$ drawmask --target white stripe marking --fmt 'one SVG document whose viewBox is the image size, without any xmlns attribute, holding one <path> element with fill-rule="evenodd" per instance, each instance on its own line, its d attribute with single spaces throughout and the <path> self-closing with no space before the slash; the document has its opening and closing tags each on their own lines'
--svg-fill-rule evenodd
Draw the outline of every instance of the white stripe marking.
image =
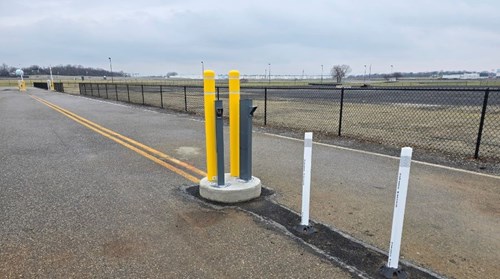
<svg viewBox="0 0 500 279">
<path fill-rule="evenodd" d="M 432 163 L 425 162 L 414 160 L 412 160 L 412 163 L 434 167 L 470 174 L 491 178 L 496 179 L 500 179 L 500 176 L 499 176 L 471 171 L 457 168 L 445 166 Z M 315 142 L 313 143 L 321 146 L 330 147 L 342 150 L 350 151 L 359 153 L 364 154 L 377 156 L 392 159 L 399 160 L 399 157 L 383 154 L 366 151 L 349 148 L 335 145 Z M 264 133 L 260 132 L 258 133 L 264 134 L 270 136 L 296 141 L 303 142 L 303 140 L 280 135 L 277 135 L 269 133 Z"/>
</svg>

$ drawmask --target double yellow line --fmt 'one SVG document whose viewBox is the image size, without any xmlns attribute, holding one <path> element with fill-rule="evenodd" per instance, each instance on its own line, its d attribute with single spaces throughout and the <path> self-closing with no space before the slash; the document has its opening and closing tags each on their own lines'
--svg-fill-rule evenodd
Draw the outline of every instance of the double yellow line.
<svg viewBox="0 0 500 279">
<path fill-rule="evenodd" d="M 31 95 L 29 96 L 43 104 L 57 111 L 91 130 L 100 134 L 143 156 L 160 165 L 178 174 L 195 183 L 199 183 L 200 178 L 195 176 L 205 177 L 206 173 L 191 165 L 152 148 L 97 124 L 45 100 L 36 96 Z M 169 163 L 162 161 L 164 160 L 168 161 Z"/>
</svg>

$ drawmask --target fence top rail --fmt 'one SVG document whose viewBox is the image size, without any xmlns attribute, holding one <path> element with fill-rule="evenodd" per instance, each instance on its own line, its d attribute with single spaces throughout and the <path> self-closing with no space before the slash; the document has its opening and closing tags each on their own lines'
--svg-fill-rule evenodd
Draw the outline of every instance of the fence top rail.
<svg viewBox="0 0 500 279">
<path fill-rule="evenodd" d="M 452 87 L 448 86 L 444 87 L 414 87 L 377 87 L 344 87 L 322 86 L 249 86 L 241 85 L 241 89 L 259 89 L 282 90 L 315 90 L 338 91 L 342 90 L 349 91 L 421 91 L 445 91 L 468 92 L 483 92 L 487 90 L 494 92 L 500 91 L 500 87 Z M 177 88 L 203 88 L 203 85 L 175 85 L 155 84 L 125 83 L 115 84 L 116 85 L 123 85 L 140 86 L 157 87 L 161 86 L 166 88 L 170 87 Z M 82 85 L 102 85 L 107 84 L 109 85 L 113 83 L 79 82 Z M 229 87 L 226 84 L 215 87 L 226 89 Z"/>
</svg>

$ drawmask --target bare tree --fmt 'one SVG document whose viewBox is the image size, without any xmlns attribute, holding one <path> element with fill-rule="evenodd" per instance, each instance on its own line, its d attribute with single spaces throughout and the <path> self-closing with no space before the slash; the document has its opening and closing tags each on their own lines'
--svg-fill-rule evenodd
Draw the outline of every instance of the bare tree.
<svg viewBox="0 0 500 279">
<path fill-rule="evenodd" d="M 348 65 L 342 64 L 344 65 L 336 65 L 332 67 L 331 71 L 331 75 L 333 79 L 336 79 L 337 83 L 341 83 L 343 78 L 347 76 L 347 74 L 351 72 L 351 67 Z"/>
<path fill-rule="evenodd" d="M 173 77 L 178 75 L 178 73 L 176 72 L 168 72 L 166 76 L 168 78 Z"/>
</svg>

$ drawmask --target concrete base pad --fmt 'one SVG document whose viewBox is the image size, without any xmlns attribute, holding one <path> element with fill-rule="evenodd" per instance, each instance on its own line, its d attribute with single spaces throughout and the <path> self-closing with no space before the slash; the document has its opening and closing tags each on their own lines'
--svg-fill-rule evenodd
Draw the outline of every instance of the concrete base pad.
<svg viewBox="0 0 500 279">
<path fill-rule="evenodd" d="M 261 193 L 261 182 L 259 178 L 254 177 L 249 181 L 247 182 L 235 177 L 231 177 L 229 173 L 225 173 L 225 185 L 221 187 L 218 186 L 216 182 L 212 182 L 208 181 L 207 177 L 203 178 L 200 182 L 200 195 L 204 198 L 213 201 L 224 203 L 234 203 L 246 201 L 259 197 Z"/>
</svg>

